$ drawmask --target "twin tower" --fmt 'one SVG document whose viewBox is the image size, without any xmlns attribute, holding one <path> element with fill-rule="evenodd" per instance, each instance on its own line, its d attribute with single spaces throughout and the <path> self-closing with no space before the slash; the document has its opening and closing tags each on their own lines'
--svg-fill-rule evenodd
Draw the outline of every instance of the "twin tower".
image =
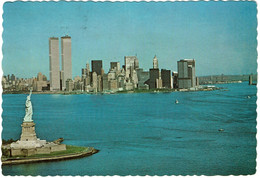
<svg viewBox="0 0 260 178">
<path fill-rule="evenodd" d="M 49 38 L 49 49 L 50 79 L 50 91 L 56 91 L 65 90 L 66 88 L 66 82 L 68 79 L 72 79 L 72 70 L 71 49 L 71 37 L 69 36 L 63 36 L 65 37 L 61 37 L 61 69 L 60 66 L 60 61 L 59 38 L 55 37 L 53 37 Z"/>
</svg>

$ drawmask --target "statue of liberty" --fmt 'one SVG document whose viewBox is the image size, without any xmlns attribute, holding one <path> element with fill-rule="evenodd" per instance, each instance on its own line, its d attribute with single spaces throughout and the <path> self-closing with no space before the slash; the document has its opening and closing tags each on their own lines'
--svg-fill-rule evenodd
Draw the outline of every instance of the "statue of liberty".
<svg viewBox="0 0 260 178">
<path fill-rule="evenodd" d="M 24 118 L 24 122 L 32 122 L 33 121 L 32 118 L 33 111 L 32 106 L 32 104 L 30 100 L 31 94 L 32 94 L 32 90 L 30 90 L 30 93 L 28 97 L 27 95 L 27 99 L 25 105 L 25 111 L 26 113 Z"/>
</svg>

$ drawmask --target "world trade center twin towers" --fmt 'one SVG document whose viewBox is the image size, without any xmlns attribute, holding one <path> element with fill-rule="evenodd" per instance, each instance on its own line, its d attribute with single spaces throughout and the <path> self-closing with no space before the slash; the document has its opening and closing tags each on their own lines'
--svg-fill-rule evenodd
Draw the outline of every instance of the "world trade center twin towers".
<svg viewBox="0 0 260 178">
<path fill-rule="evenodd" d="M 71 49 L 71 37 L 67 36 L 63 36 L 65 37 L 61 37 L 61 62 L 62 66 L 60 70 L 60 59 L 59 52 L 60 54 L 59 47 L 59 38 L 55 37 L 53 37 L 49 38 L 49 49 L 50 79 L 50 91 L 54 91 L 65 90 L 66 88 L 66 82 L 68 79 L 72 79 L 72 70 Z"/>
</svg>

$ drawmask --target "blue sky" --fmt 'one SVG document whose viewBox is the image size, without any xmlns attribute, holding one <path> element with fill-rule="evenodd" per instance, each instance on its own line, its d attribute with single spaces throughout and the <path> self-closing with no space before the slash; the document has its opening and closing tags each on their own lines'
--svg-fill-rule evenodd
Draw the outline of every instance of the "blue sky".
<svg viewBox="0 0 260 178">
<path fill-rule="evenodd" d="M 92 60 L 103 60 L 103 67 L 107 73 L 111 61 L 119 61 L 122 66 L 124 62 L 124 56 L 137 55 L 140 66 L 146 70 L 152 67 L 152 60 L 156 53 L 159 63 L 159 67 L 177 71 L 177 61 L 186 58 L 194 58 L 196 62 L 196 76 L 220 74 L 243 74 L 256 73 L 257 67 L 257 42 L 256 38 L 257 34 L 256 3 L 252 2 L 165 2 L 113 3 L 107 2 L 103 3 L 87 2 L 16 2 L 10 3 L 6 2 L 3 7 L 4 11 L 3 18 L 3 57 L 2 66 L 5 75 L 14 73 L 18 77 L 29 78 L 37 75 L 40 71 L 49 78 L 49 47 L 48 39 L 53 36 L 60 37 L 66 35 L 72 36 L 72 65 L 73 77 L 81 74 L 81 68 L 85 67 L 86 63 Z"/>
</svg>

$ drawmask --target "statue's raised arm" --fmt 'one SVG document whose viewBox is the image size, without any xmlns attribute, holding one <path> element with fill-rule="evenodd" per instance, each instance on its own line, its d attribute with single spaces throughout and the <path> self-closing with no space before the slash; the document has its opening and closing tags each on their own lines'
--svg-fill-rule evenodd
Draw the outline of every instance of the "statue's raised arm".
<svg viewBox="0 0 260 178">
<path fill-rule="evenodd" d="M 32 89 L 30 89 L 30 92 L 29 97 L 31 97 L 32 91 Z"/>
</svg>

